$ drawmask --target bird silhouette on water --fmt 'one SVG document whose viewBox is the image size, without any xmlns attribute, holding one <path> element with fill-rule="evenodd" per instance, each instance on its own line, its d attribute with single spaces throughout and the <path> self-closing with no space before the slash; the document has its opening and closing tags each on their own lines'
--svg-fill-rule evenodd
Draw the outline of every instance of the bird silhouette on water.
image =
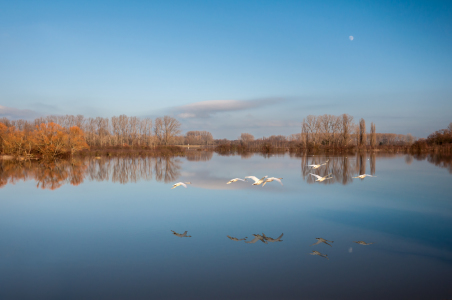
<svg viewBox="0 0 452 300">
<path fill-rule="evenodd" d="M 355 241 L 353 242 L 361 245 L 369 245 L 374 243 L 367 243 L 363 241 Z"/>
<path fill-rule="evenodd" d="M 181 237 L 192 237 L 189 235 L 187 235 L 187 231 L 186 231 L 182 234 L 180 234 L 172 230 L 171 230 L 175 236 L 183 238 Z"/>
<path fill-rule="evenodd" d="M 326 254 L 323 254 L 319 252 L 314 250 L 315 251 L 311 251 L 313 252 L 308 254 L 313 255 L 317 255 L 321 257 L 323 257 L 329 260 L 329 259 Z"/>
<path fill-rule="evenodd" d="M 249 241 L 245 241 L 245 243 L 255 243 L 260 240 L 261 241 L 266 244 L 268 244 L 265 238 L 264 237 L 264 236 L 257 234 L 253 234 L 254 238 L 253 240 Z"/>
<path fill-rule="evenodd" d="M 324 243 L 330 246 L 331 247 L 333 246 L 327 243 L 329 242 L 333 243 L 335 241 L 329 241 L 325 239 L 321 238 L 316 238 L 318 241 L 315 243 L 310 246 L 312 246 L 317 245 L 321 243 Z"/>
<path fill-rule="evenodd" d="M 264 239 L 268 242 L 280 242 L 284 241 L 280 239 L 283 237 L 283 233 L 276 239 L 274 239 L 270 237 L 267 237 L 264 233 L 263 235 Z"/>
<path fill-rule="evenodd" d="M 228 238 L 234 241 L 242 241 L 242 240 L 246 241 L 247 237 L 241 239 L 235 238 L 237 237 L 232 237 L 228 235 L 227 236 Z"/>
</svg>

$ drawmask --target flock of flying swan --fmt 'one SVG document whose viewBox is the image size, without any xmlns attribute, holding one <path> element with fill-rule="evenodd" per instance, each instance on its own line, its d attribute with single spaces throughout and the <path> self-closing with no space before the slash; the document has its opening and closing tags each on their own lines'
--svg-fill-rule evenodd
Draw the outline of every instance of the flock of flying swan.
<svg viewBox="0 0 452 300">
<path fill-rule="evenodd" d="M 319 182 L 334 178 L 333 177 L 332 175 L 330 178 L 331 173 L 323 177 L 319 175 L 311 173 L 308 173 L 311 175 L 315 177 L 317 179 L 314 181 Z M 326 164 L 330 161 L 326 159 L 325 163 L 321 164 L 316 164 L 306 165 L 312 168 L 314 170 L 319 168 L 324 165 L 328 165 Z M 366 177 L 378 177 L 367 174 L 362 174 L 351 178 L 358 178 L 363 179 Z"/>
<path fill-rule="evenodd" d="M 269 237 L 262 233 L 262 235 L 257 234 L 253 234 L 254 238 L 251 240 L 247 241 L 247 237 L 239 239 L 235 237 L 227 236 L 230 240 L 237 241 L 245 241 L 245 243 L 253 244 L 260 241 L 266 244 L 269 242 L 282 242 L 283 232 L 279 237 L 275 239 Z M 262 185 L 262 188 L 266 184 L 273 181 L 278 181 L 282 186 L 283 184 L 281 180 L 284 178 L 269 177 L 268 178 L 268 174 L 260 179 L 254 176 L 246 176 L 245 179 L 237 178 L 232 179 L 225 184 L 230 184 L 238 181 L 242 181 L 247 182 L 247 179 L 251 179 L 254 181 L 253 185 Z M 316 178 L 315 182 L 321 182 L 333 178 L 331 173 L 323 177 L 316 174 L 308 173 Z M 314 246 L 323 243 L 332 247 L 329 243 L 333 243 L 335 241 L 331 241 L 321 238 L 316 238 L 318 241 L 310 246 Z M 329 160 L 327 160 L 322 164 L 315 164 L 307 165 L 314 170 L 328 164 Z M 191 184 L 191 182 L 178 182 L 173 185 L 172 189 L 181 186 L 187 188 L 187 184 Z M 309 255 L 316 255 L 325 258 L 329 260 L 328 255 L 320 253 L 319 251 L 313 250 Z M 172 230 L 171 230 L 175 236 L 182 237 L 192 237 L 188 235 L 186 230 L 183 234 L 179 234 Z M 358 178 L 363 179 L 366 177 L 377 177 L 367 174 L 362 174 L 352 178 Z M 353 242 L 362 245 L 370 245 L 374 243 L 367 243 L 363 241 L 355 241 Z"/>
<path fill-rule="evenodd" d="M 259 178 L 253 176 L 246 176 L 245 179 L 237 178 L 232 179 L 225 184 L 230 184 L 238 181 L 242 181 L 247 182 L 247 178 L 251 179 L 254 181 L 253 185 L 258 185 L 262 184 L 262 187 L 266 185 L 268 182 L 278 181 L 282 186 L 283 184 L 281 180 L 284 178 L 268 177 L 268 175 L 267 175 L 259 179 Z M 191 182 L 179 182 L 174 184 L 173 183 L 172 189 L 173 189 L 179 186 L 183 186 L 183 187 L 187 188 L 187 184 L 191 184 Z"/>
<path fill-rule="evenodd" d="M 230 184 L 238 181 L 242 181 L 247 182 L 247 179 L 251 179 L 255 182 L 251 185 L 262 185 L 263 188 L 267 183 L 274 181 L 278 181 L 282 186 L 283 184 L 281 180 L 284 178 L 269 177 L 268 178 L 268 174 L 260 179 L 254 176 L 246 176 L 245 179 L 239 178 L 235 178 L 230 180 L 225 184 Z M 322 176 L 312 173 L 308 173 L 316 178 L 315 182 L 322 182 L 329 179 L 333 179 L 332 173 L 322 177 Z M 306 165 L 313 170 L 320 168 L 320 167 L 328 164 L 329 160 L 327 160 L 322 164 L 314 164 Z M 173 185 L 172 189 L 177 188 L 175 187 L 182 186 L 187 188 L 187 184 L 191 184 L 191 182 L 178 182 Z M 366 174 L 362 174 L 351 178 L 356 178 L 363 179 L 366 177 L 378 177 L 372 175 Z"/>
</svg>

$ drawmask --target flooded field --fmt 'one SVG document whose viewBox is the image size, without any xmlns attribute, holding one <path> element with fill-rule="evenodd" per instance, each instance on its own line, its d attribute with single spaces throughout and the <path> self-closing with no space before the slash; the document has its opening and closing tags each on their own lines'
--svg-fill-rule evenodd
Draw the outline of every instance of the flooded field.
<svg viewBox="0 0 452 300">
<path fill-rule="evenodd" d="M 344 156 L 316 156 L 262 155 L 223 156 L 209 152 L 193 151 L 185 157 L 88 159 L 72 161 L 0 163 L 0 299 L 365 299 L 445 299 L 452 296 L 450 281 L 452 274 L 452 171 L 451 157 L 386 154 L 363 154 Z M 255 186 L 252 179 L 226 184 L 231 178 L 261 177 L 281 178 L 282 185 L 276 180 Z M 171 188 L 175 182 L 191 182 L 186 187 Z M 319 182 L 312 174 L 329 179 Z M 356 178 L 359 174 L 369 174 L 364 179 Z"/>
</svg>

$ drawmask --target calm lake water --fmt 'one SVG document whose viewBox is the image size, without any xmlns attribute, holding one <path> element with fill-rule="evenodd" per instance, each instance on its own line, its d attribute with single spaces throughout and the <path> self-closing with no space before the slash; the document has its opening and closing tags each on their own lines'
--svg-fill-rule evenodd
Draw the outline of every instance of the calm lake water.
<svg viewBox="0 0 452 300">
<path fill-rule="evenodd" d="M 185 158 L 108 159 L 79 161 L 73 165 L 66 162 L 47 164 L 1 164 L 0 177 L 0 299 L 452 299 L 452 174 L 451 159 L 442 157 L 414 157 L 406 155 L 291 156 L 225 156 L 204 152 L 192 152 Z M 283 186 L 275 181 L 263 186 L 253 186 L 251 182 L 225 183 L 231 179 L 248 175 L 282 177 Z M 315 183 L 310 172 L 324 176 L 333 172 L 333 179 Z M 305 165 L 325 162 L 329 158 L 329 163 L 313 171 Z M 188 187 L 170 188 L 177 181 L 192 182 Z M 362 180 L 351 178 L 363 173 L 376 175 Z M 317 238 L 323 238 L 331 242 L 315 244 Z M 369 245 L 358 244 L 353 241 L 363 241 Z"/>
</svg>

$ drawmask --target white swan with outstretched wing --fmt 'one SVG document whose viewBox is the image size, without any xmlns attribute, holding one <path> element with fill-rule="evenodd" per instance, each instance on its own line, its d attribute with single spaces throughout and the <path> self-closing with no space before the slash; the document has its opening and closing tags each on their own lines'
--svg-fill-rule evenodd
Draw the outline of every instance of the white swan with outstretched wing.
<svg viewBox="0 0 452 300">
<path fill-rule="evenodd" d="M 312 168 L 312 169 L 316 169 L 321 167 L 322 166 L 327 164 L 329 160 L 328 159 L 325 163 L 321 164 L 317 164 L 307 165 L 308 166 Z"/>
<path fill-rule="evenodd" d="M 263 183 L 268 176 L 269 175 L 264 176 L 263 178 L 259 179 L 257 177 L 253 176 L 247 176 L 244 178 L 249 178 L 253 180 L 254 181 L 256 181 L 252 184 L 255 185 L 259 185 Z"/>
<path fill-rule="evenodd" d="M 281 181 L 282 178 L 268 177 L 270 178 L 268 178 L 263 182 L 262 187 L 265 186 L 266 183 L 274 181 L 278 181 L 281 185 L 283 185 Z"/>
<path fill-rule="evenodd" d="M 187 188 L 187 185 L 185 184 L 191 184 L 191 182 L 184 182 L 186 183 L 182 182 L 177 182 L 179 183 L 175 183 L 172 188 L 173 189 L 179 186 L 183 186 L 183 187 Z"/>
<path fill-rule="evenodd" d="M 323 177 L 312 173 L 308 173 L 311 175 L 317 178 L 318 179 L 314 181 L 319 182 L 321 182 L 325 180 L 333 178 L 334 177 L 327 177 L 333 174 L 331 173 Z"/>
<path fill-rule="evenodd" d="M 376 177 L 378 176 L 374 176 L 367 174 L 363 174 L 359 175 L 357 177 L 353 177 L 353 178 L 357 178 L 364 179 L 366 177 Z"/>
<path fill-rule="evenodd" d="M 229 184 L 239 181 L 243 181 L 245 182 L 248 180 L 239 178 L 233 178 L 235 179 L 232 179 L 228 182 L 226 183 Z"/>
</svg>

